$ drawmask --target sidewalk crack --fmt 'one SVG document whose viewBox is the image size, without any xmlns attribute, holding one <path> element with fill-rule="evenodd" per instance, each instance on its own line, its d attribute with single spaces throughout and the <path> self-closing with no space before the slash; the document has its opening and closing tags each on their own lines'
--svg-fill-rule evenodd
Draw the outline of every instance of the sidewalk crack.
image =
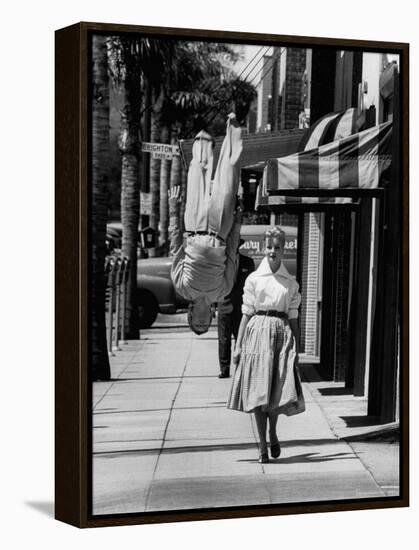
<svg viewBox="0 0 419 550">
<path fill-rule="evenodd" d="M 161 444 L 160 448 L 158 452 L 155 464 L 147 491 L 145 500 L 144 511 L 147 511 L 151 494 L 152 488 L 162 452 L 165 444 L 168 428 L 171 420 L 174 407 L 176 400 L 183 382 L 184 375 L 190 358 L 193 344 L 193 339 L 191 339 L 188 354 L 185 361 L 181 374 L 179 378 L 179 382 L 172 400 L 168 416 L 164 430 Z"/>
</svg>

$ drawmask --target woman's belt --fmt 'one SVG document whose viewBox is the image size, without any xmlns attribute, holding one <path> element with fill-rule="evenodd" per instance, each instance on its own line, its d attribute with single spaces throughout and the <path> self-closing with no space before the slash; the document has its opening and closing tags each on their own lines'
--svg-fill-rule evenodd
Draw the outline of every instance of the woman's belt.
<svg viewBox="0 0 419 550">
<path fill-rule="evenodd" d="M 267 316 L 276 317 L 284 319 L 288 319 L 288 317 L 287 313 L 283 312 L 279 312 L 275 310 L 258 310 L 257 312 L 256 310 L 256 315 L 262 315 Z"/>
</svg>

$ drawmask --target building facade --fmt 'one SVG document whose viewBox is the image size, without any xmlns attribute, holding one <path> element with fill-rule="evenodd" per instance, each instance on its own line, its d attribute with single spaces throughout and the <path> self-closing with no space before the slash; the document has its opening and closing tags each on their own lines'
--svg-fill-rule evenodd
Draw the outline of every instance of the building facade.
<svg viewBox="0 0 419 550">
<path fill-rule="evenodd" d="M 398 323 L 398 288 L 400 245 L 399 209 L 400 189 L 397 177 L 397 148 L 394 148 L 390 182 L 386 189 L 387 201 L 374 197 L 363 197 L 347 208 L 314 208 L 295 205 L 271 209 L 271 223 L 283 223 L 284 216 L 295 216 L 287 225 L 298 225 L 299 268 L 298 276 L 303 296 L 300 321 L 302 350 L 315 362 L 324 378 L 344 382 L 348 390 L 359 396 L 368 396 L 368 413 L 385 421 L 392 421 L 398 417 L 397 404 L 400 327 Z M 397 58 L 381 54 L 347 50 L 286 48 L 275 62 L 274 51 L 269 61 L 276 63 L 276 72 L 260 85 L 258 119 L 267 131 L 277 127 L 290 130 L 313 124 L 326 114 L 351 108 L 356 108 L 364 129 L 392 119 L 397 124 L 398 65 Z M 390 257 L 392 267 L 386 275 L 385 256 Z M 389 209 L 389 196 L 395 208 Z M 391 294 L 390 302 L 383 297 Z"/>
</svg>

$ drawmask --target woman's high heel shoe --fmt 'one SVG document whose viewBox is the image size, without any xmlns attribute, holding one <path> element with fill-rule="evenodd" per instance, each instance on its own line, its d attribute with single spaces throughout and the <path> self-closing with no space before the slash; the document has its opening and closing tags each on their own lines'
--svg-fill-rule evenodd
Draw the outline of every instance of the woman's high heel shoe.
<svg viewBox="0 0 419 550">
<path fill-rule="evenodd" d="M 269 463 L 269 459 L 267 451 L 266 453 L 261 453 L 259 457 L 258 462 L 262 464 Z"/>
</svg>

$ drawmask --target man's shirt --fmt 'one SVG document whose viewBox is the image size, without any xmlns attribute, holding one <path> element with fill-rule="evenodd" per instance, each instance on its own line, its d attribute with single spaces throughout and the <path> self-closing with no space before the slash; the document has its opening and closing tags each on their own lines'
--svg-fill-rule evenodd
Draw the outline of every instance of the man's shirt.
<svg viewBox="0 0 419 550">
<path fill-rule="evenodd" d="M 216 237 L 208 235 L 186 235 L 186 245 L 180 231 L 177 217 L 172 216 L 170 220 L 170 254 L 173 258 L 171 272 L 172 280 L 177 292 L 187 300 L 192 301 L 199 297 L 205 297 L 209 304 L 222 300 L 231 290 L 235 280 L 238 261 L 238 255 L 237 251 L 240 237 L 240 223 L 234 224 L 225 244 Z"/>
</svg>

